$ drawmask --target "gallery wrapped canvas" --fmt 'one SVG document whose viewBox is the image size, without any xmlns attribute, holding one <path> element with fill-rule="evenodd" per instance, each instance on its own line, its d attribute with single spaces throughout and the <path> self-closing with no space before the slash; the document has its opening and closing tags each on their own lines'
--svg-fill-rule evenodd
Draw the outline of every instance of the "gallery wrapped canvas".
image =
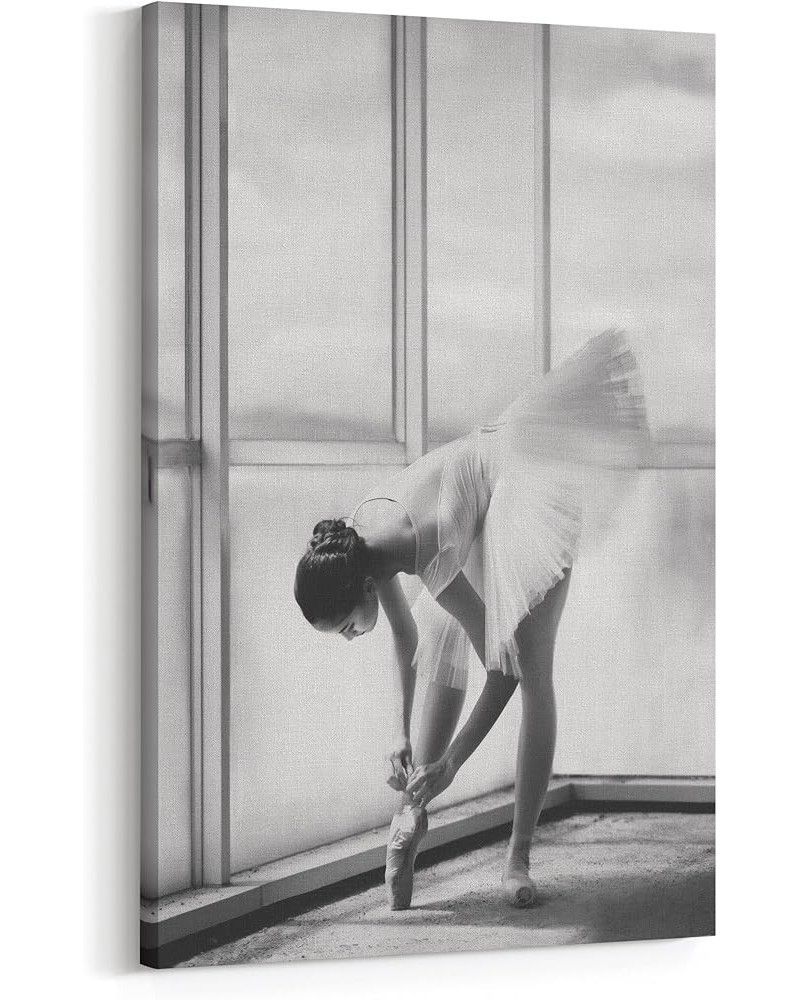
<svg viewBox="0 0 800 1000">
<path fill-rule="evenodd" d="M 691 33 L 156 2 L 143 8 L 142 782 L 141 961 L 154 967 L 409 954 L 714 934 L 714 36 Z"/>
</svg>

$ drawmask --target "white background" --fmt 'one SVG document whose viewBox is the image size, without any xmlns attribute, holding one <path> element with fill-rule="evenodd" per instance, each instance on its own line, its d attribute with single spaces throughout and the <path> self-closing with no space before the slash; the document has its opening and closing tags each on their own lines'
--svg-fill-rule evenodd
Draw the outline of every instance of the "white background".
<svg viewBox="0 0 800 1000">
<path fill-rule="evenodd" d="M 797 416 L 797 19 L 791 4 L 567 2 L 314 2 L 309 7 L 716 32 L 718 36 L 718 461 L 719 493 L 718 619 L 719 872 L 717 938 L 410 958 L 164 972 L 138 970 L 138 459 L 139 455 L 138 164 L 138 13 L 121 3 L 53 2 L 14 4 L 5 9 L 2 73 L 4 334 L 2 342 L 2 508 L 5 545 L 3 611 L 3 909 L 4 986 L 10 996 L 215 996 L 438 997 L 541 993 L 598 998 L 728 995 L 738 988 L 768 997 L 787 995 L 796 979 L 797 877 L 797 494 L 794 489 Z"/>
</svg>

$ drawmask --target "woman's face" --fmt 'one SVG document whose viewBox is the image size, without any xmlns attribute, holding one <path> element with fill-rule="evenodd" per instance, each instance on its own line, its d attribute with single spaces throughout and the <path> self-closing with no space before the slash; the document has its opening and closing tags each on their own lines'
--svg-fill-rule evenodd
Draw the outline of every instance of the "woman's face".
<svg viewBox="0 0 800 1000">
<path fill-rule="evenodd" d="M 379 604 L 376 587 L 374 581 L 368 578 L 365 584 L 362 601 L 347 615 L 337 622 L 318 621 L 314 623 L 314 628 L 322 632 L 338 634 L 349 640 L 369 632 L 374 628 L 378 618 Z"/>
</svg>

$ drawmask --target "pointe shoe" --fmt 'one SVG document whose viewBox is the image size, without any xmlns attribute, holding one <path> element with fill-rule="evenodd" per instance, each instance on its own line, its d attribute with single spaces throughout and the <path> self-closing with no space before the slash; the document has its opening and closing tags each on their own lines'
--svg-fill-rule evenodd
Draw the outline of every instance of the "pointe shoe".
<svg viewBox="0 0 800 1000">
<path fill-rule="evenodd" d="M 532 881 L 524 870 L 514 867 L 505 872 L 501 882 L 505 900 L 508 904 L 517 908 L 527 908 L 533 906 L 535 901 L 535 889 Z"/>
<path fill-rule="evenodd" d="M 417 807 L 404 807 L 403 811 L 393 817 L 390 828 L 386 854 L 386 864 L 385 881 L 390 908 L 394 910 L 406 909 L 410 907 L 413 885 L 413 871 L 418 848 L 428 829 L 428 819 L 426 809 Z"/>
</svg>

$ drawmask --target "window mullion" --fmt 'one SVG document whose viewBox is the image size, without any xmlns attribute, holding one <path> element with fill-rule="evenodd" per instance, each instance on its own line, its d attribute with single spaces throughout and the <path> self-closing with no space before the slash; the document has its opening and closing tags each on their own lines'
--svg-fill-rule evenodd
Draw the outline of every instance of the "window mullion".
<svg viewBox="0 0 800 1000">
<path fill-rule="evenodd" d="M 405 82 L 404 87 L 405 218 L 404 233 L 405 257 L 405 333 L 406 459 L 411 463 L 427 451 L 427 336 L 426 139 L 426 69 L 425 65 L 426 23 L 424 18 L 404 17 L 403 21 Z"/>
<path fill-rule="evenodd" d="M 537 23 L 534 27 L 534 101 L 533 106 L 534 140 L 533 175 L 534 191 L 534 230 L 533 265 L 534 287 L 534 369 L 539 374 L 545 374 L 551 368 L 551 245 L 550 150 L 550 25 Z"/>
<path fill-rule="evenodd" d="M 403 27 L 404 17 L 393 16 L 391 22 L 392 129 L 392 279 L 393 367 L 393 415 L 395 440 L 405 443 L 406 431 L 405 293 L 405 39 Z"/>
<path fill-rule="evenodd" d="M 230 876 L 230 567 L 228 507 L 228 381 L 227 312 L 227 8 L 207 5 L 200 8 L 201 76 L 201 336 L 202 493 L 201 502 L 202 558 L 202 877 L 204 885 L 225 884 Z"/>
</svg>

